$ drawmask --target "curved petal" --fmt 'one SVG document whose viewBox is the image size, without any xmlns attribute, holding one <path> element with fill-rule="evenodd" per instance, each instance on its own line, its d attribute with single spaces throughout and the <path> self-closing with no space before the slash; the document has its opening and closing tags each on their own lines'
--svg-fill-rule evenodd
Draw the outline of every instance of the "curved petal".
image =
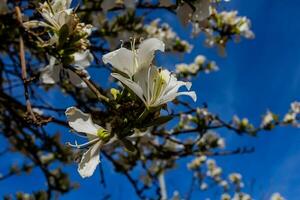
<svg viewBox="0 0 300 200">
<path fill-rule="evenodd" d="M 154 57 L 154 55 L 155 51 L 159 50 L 163 52 L 165 51 L 165 46 L 164 42 L 156 38 L 151 38 L 144 40 L 139 46 L 138 51 L 137 49 L 139 67 L 147 67 L 151 64 Z"/>
<path fill-rule="evenodd" d="M 33 20 L 29 21 L 25 22 L 24 21 L 23 26 L 28 29 L 37 28 L 41 26 L 44 27 L 50 27 L 50 25 L 44 22 L 36 20 Z"/>
<path fill-rule="evenodd" d="M 55 0 L 57 1 L 52 1 L 54 2 L 52 6 L 52 10 L 55 12 L 57 12 L 68 9 L 69 8 L 71 4 L 71 0 Z"/>
<path fill-rule="evenodd" d="M 89 135 L 96 136 L 97 134 L 97 130 L 100 128 L 102 128 L 98 125 L 93 123 L 92 119 L 90 115 L 90 114 L 83 113 L 82 111 L 75 107 L 69 107 L 65 112 L 65 113 L 67 117 L 69 126 L 73 128 L 75 131 Z"/>
<path fill-rule="evenodd" d="M 89 66 L 93 60 L 93 56 L 88 49 L 87 51 L 86 49 L 86 51 L 78 53 L 75 53 L 73 54 L 74 58 L 74 62 L 72 64 L 78 67 L 85 68 Z"/>
<path fill-rule="evenodd" d="M 110 64 L 116 69 L 122 72 L 127 74 L 130 77 L 132 77 L 136 70 L 135 64 L 134 59 L 135 61 L 135 57 L 133 52 L 125 48 L 121 48 L 119 49 L 114 51 L 106 54 L 102 57 L 103 61 L 106 65 L 108 63 Z"/>
<path fill-rule="evenodd" d="M 197 97 L 195 92 L 193 91 L 187 91 L 189 92 L 184 92 L 170 93 L 170 94 L 165 96 L 158 102 L 153 106 L 156 106 L 161 105 L 171 101 L 175 99 L 178 96 L 184 95 L 189 96 L 193 99 L 194 103 L 197 99 Z"/>
<path fill-rule="evenodd" d="M 56 64 L 56 58 L 54 57 L 50 57 L 49 61 L 49 65 L 48 65 L 44 68 L 41 70 L 40 79 L 42 83 L 47 84 L 54 84 L 59 81 L 60 77 L 61 64 Z"/>
<path fill-rule="evenodd" d="M 145 101 L 143 91 L 141 87 L 136 83 L 130 79 L 126 78 L 121 75 L 116 73 L 112 73 L 111 76 L 115 78 L 121 82 L 134 92 L 143 102 L 147 105 Z"/>
<path fill-rule="evenodd" d="M 92 176 L 97 166 L 100 162 L 100 151 L 102 144 L 102 142 L 100 141 L 90 147 L 83 155 L 81 160 L 78 166 L 78 171 L 82 178 L 84 178 Z"/>
</svg>

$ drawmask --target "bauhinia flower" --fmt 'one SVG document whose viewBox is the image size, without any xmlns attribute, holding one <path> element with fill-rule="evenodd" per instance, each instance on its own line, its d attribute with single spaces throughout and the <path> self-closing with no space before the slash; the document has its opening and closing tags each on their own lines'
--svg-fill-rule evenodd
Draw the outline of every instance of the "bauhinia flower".
<svg viewBox="0 0 300 200">
<path fill-rule="evenodd" d="M 165 50 L 165 46 L 163 42 L 160 40 L 155 38 L 151 38 L 145 40 L 140 44 L 138 49 L 135 49 L 135 40 L 133 40 L 132 45 L 132 50 L 128 50 L 128 49 L 122 47 L 119 49 L 104 55 L 102 59 L 105 64 L 109 63 L 110 64 L 119 72 L 123 73 L 132 78 L 134 74 L 142 68 L 146 68 L 148 69 L 153 60 L 155 51 L 159 50 L 163 52 Z"/>
<path fill-rule="evenodd" d="M 180 92 L 178 91 L 180 87 L 185 86 L 189 91 L 192 84 L 189 82 L 178 81 L 176 77 L 172 73 L 165 69 L 158 68 L 152 65 L 147 68 L 141 68 L 138 72 L 134 74 L 133 78 L 127 78 L 117 73 L 110 74 L 125 85 L 137 95 L 143 102 L 148 109 L 153 107 L 157 107 L 175 99 L 178 95 L 187 95 L 191 97 L 196 102 L 196 95 L 194 91 L 190 91 Z"/>
<path fill-rule="evenodd" d="M 62 71 L 66 73 L 71 83 L 79 87 L 86 87 L 86 85 L 79 76 L 69 69 L 63 67 L 63 64 L 56 59 L 55 57 L 51 56 L 49 60 L 49 65 L 47 65 L 43 70 L 42 68 L 40 79 L 42 83 L 47 84 L 54 84 L 60 81 L 61 74 Z M 74 59 L 74 60 L 71 64 L 71 65 L 85 73 L 88 78 L 90 77 L 85 69 L 87 67 L 88 67 L 93 60 L 93 57 L 89 50 L 87 50 L 81 53 L 75 53 L 72 55 Z"/>
<path fill-rule="evenodd" d="M 83 155 L 80 162 L 78 166 L 78 171 L 82 178 L 90 177 L 93 174 L 97 166 L 100 162 L 99 154 L 102 147 L 107 144 L 113 142 L 111 135 L 108 131 L 93 122 L 91 116 L 88 114 L 84 113 L 80 110 L 75 107 L 69 107 L 65 113 L 68 119 L 69 126 L 77 132 L 83 134 L 88 140 L 88 142 L 80 145 L 77 144 L 77 142 L 73 145 L 69 143 L 67 144 L 76 148 L 82 148 L 87 147 L 88 149 Z"/>
<path fill-rule="evenodd" d="M 72 8 L 70 8 L 71 0 L 54 0 L 50 2 L 47 1 L 40 5 L 38 10 L 44 19 L 43 21 L 36 20 L 32 20 L 24 23 L 24 26 L 28 29 L 40 27 L 46 28 L 48 35 L 49 33 L 50 38 L 48 41 L 44 41 L 44 39 L 38 37 L 41 46 L 46 46 L 55 44 L 58 45 L 63 46 L 64 42 L 68 40 L 69 43 L 75 45 L 77 49 L 85 50 L 89 44 L 87 38 L 91 33 L 92 26 L 81 23 L 78 17 L 74 12 Z"/>
<path fill-rule="evenodd" d="M 40 4 L 40 6 L 38 10 L 44 19 L 46 21 L 39 21 L 35 20 L 29 21 L 24 23 L 24 26 L 28 28 L 34 28 L 38 26 L 48 27 L 53 29 L 54 30 L 59 31 L 61 27 L 65 24 L 69 23 L 75 17 L 72 14 L 73 10 L 70 8 L 71 0 L 53 0 L 52 2 L 46 1 L 42 4 Z"/>
<path fill-rule="evenodd" d="M 263 117 L 261 125 L 261 127 L 265 128 L 269 127 L 270 128 L 274 125 L 272 124 L 278 121 L 277 119 L 277 116 L 271 112 L 269 111 L 267 111 L 267 112 Z"/>
</svg>

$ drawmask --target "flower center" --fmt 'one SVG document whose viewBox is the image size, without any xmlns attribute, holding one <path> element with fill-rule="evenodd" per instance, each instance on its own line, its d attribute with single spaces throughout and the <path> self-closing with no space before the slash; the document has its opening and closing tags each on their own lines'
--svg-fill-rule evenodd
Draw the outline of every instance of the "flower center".
<svg viewBox="0 0 300 200">
<path fill-rule="evenodd" d="M 138 57 L 136 47 L 135 49 L 136 38 L 131 38 L 131 49 L 134 55 L 134 67 L 133 72 L 134 74 L 137 70 L 139 66 L 138 61 Z"/>
<path fill-rule="evenodd" d="M 97 135 L 100 139 L 106 143 L 107 142 L 108 142 L 111 137 L 110 133 L 106 130 L 102 128 L 100 128 L 99 130 L 98 128 Z"/>
<path fill-rule="evenodd" d="M 160 97 L 166 86 L 170 77 L 169 78 L 169 74 L 168 74 L 163 70 L 159 69 L 157 76 L 154 79 L 154 88 L 153 97 L 152 101 L 155 101 Z"/>
</svg>

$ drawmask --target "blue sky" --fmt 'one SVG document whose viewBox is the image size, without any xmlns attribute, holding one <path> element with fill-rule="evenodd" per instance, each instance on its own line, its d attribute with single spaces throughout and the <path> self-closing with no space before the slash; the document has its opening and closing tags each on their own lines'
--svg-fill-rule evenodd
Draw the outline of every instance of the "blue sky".
<svg viewBox="0 0 300 200">
<path fill-rule="evenodd" d="M 300 100 L 299 92 L 300 88 L 300 61 L 299 57 L 300 49 L 300 41 L 296 35 L 300 32 L 299 13 L 300 0 L 233 0 L 225 7 L 239 10 L 239 14 L 247 16 L 251 19 L 256 38 L 252 40 L 244 40 L 238 44 L 230 43 L 227 50 L 228 54 L 226 58 L 218 57 L 215 49 L 205 49 L 202 44 L 203 37 L 193 39 L 189 38 L 189 30 L 182 27 L 173 15 L 163 15 L 159 12 L 152 13 L 151 18 L 162 17 L 173 26 L 179 35 L 193 43 L 194 47 L 192 53 L 180 58 L 171 55 L 159 63 L 173 70 L 175 64 L 181 62 L 192 62 L 195 56 L 199 54 L 204 54 L 210 59 L 215 60 L 220 68 L 219 72 L 208 75 L 200 75 L 194 83 L 193 88 L 198 94 L 198 105 L 207 101 L 211 111 L 221 113 L 222 117 L 228 120 L 235 114 L 244 117 L 248 117 L 254 124 L 258 125 L 261 119 L 261 115 L 269 109 L 282 116 L 289 108 L 290 101 Z M 255 199 L 264 199 L 274 192 L 281 192 L 288 200 L 297 200 L 300 195 L 300 175 L 298 168 L 300 164 L 300 129 L 282 127 L 270 132 L 262 132 L 255 138 L 245 136 L 241 137 L 227 131 L 220 131 L 221 135 L 227 138 L 227 149 L 234 149 L 240 146 L 256 147 L 254 154 L 229 156 L 216 159 L 226 172 L 237 171 L 243 175 L 246 188 L 250 188 L 250 183 L 255 180 L 254 185 L 251 190 L 245 190 L 252 194 Z M 72 179 L 80 183 L 80 188 L 62 197 L 62 199 L 81 199 L 85 197 L 89 199 L 101 199 L 103 194 L 112 193 L 112 199 L 135 199 L 134 191 L 124 177 L 114 172 L 112 166 L 104 160 L 103 165 L 109 190 L 100 186 L 98 172 L 91 178 L 82 180 L 77 173 L 75 164 L 67 167 Z M 26 183 L 43 186 L 45 184 L 38 171 L 33 171 L 34 175 L 11 178 L 0 183 L 0 194 L 5 194 L 9 192 L 18 190 L 29 191 L 34 187 Z M 166 177 L 169 194 L 174 190 L 185 192 L 190 182 L 191 174 L 186 171 L 184 162 L 180 162 L 178 170 L 168 173 Z M 1 162 L 0 171 L 4 170 L 12 162 L 19 162 L 20 157 L 16 155 L 5 159 L 10 162 Z M 192 199 L 203 199 L 208 196 L 215 197 L 209 192 L 195 192 Z M 73 104 L 65 97 L 61 97 L 57 91 L 48 95 L 55 97 L 59 96 L 65 104 L 61 107 L 66 107 Z M 98 80 L 101 78 L 91 74 L 94 79 Z M 63 139 L 75 139 L 69 136 Z M 53 126 L 50 131 L 55 132 Z"/>
</svg>

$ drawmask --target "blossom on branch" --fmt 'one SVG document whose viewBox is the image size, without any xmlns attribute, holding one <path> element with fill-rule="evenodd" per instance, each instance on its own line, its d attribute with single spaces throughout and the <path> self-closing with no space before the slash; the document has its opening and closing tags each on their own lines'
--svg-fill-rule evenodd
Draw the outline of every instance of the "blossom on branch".
<svg viewBox="0 0 300 200">
<path fill-rule="evenodd" d="M 41 37 L 37 36 L 38 41 L 39 40 L 38 44 L 43 47 L 55 45 L 58 49 L 65 50 L 67 45 L 70 52 L 70 47 L 74 48 L 73 52 L 78 51 L 86 50 L 89 45 L 89 42 L 87 38 L 92 32 L 92 26 L 88 24 L 80 23 L 79 17 L 75 14 L 72 8 L 70 8 L 71 0 L 54 0 L 50 2 L 48 0 L 39 6 L 38 10 L 44 20 L 42 21 L 37 20 L 33 20 L 23 23 L 24 27 L 28 29 L 34 29 L 40 27 L 45 28 L 47 37 Z M 48 37 L 48 40 L 43 39 Z M 66 52 L 60 52 L 61 54 Z"/>
<path fill-rule="evenodd" d="M 148 68 L 143 68 L 133 75 L 133 79 L 127 78 L 117 73 L 110 74 L 125 85 L 137 95 L 143 102 L 148 109 L 154 107 L 158 107 L 169 102 L 170 101 L 174 100 L 177 96 L 184 95 L 190 96 L 196 102 L 196 94 L 194 91 L 184 92 L 178 92 L 179 88 L 183 86 L 190 90 L 192 84 L 189 82 L 178 81 L 176 77 L 172 73 L 165 69 L 158 68 L 152 65 Z"/>
<path fill-rule="evenodd" d="M 159 50 L 163 52 L 165 49 L 165 45 L 161 40 L 154 38 L 143 40 L 138 49 L 135 49 L 135 39 L 132 41 L 131 46 L 131 50 L 121 47 L 121 48 L 112 52 L 105 54 L 102 59 L 105 64 L 110 64 L 114 67 L 113 68 L 119 72 L 126 74 L 128 77 L 132 78 L 135 73 L 139 70 L 143 68 L 149 68 L 149 67 L 153 60 L 155 51 Z"/>
<path fill-rule="evenodd" d="M 80 175 L 84 178 L 89 177 L 93 174 L 97 166 L 100 162 L 99 156 L 101 148 L 106 144 L 113 142 L 111 135 L 108 131 L 93 122 L 91 116 L 88 114 L 84 113 L 80 110 L 75 107 L 69 107 L 65 113 L 68 119 L 69 126 L 73 128 L 77 132 L 81 134 L 81 136 L 86 137 L 89 141 L 86 143 L 78 145 L 76 141 L 75 145 L 68 143 L 71 147 L 80 148 L 88 147 L 88 150 L 84 153 L 78 166 L 78 171 Z"/>
<path fill-rule="evenodd" d="M 62 63 L 54 57 L 50 55 L 49 63 L 46 67 L 41 70 L 41 72 L 40 79 L 42 83 L 47 84 L 54 84 L 60 81 L 62 75 L 66 75 L 69 81 L 74 85 L 80 87 L 87 87 L 87 86 L 80 77 L 71 70 L 67 68 L 64 68 Z M 93 57 L 89 50 L 84 51 L 86 52 L 79 53 L 75 53 L 71 56 L 73 56 L 73 61 L 70 65 L 74 66 L 74 69 L 79 70 L 83 73 L 85 73 L 87 78 L 89 79 L 89 77 L 88 72 L 84 68 L 88 67 L 93 60 Z M 65 74 L 61 73 L 65 71 Z"/>
</svg>

